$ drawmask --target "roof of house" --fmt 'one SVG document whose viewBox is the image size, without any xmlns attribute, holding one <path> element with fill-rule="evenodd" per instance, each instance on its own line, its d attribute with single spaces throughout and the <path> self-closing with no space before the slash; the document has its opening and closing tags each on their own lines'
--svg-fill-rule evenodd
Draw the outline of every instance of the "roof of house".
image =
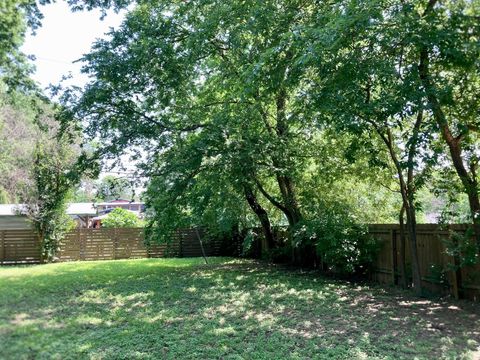
<svg viewBox="0 0 480 360">
<path fill-rule="evenodd" d="M 72 215 L 95 215 L 97 214 L 97 210 L 94 203 L 70 203 L 68 206 L 67 210 L 67 214 Z"/>
<path fill-rule="evenodd" d="M 93 221 L 100 220 L 102 220 L 106 218 L 110 213 L 105 213 L 107 214 L 100 215 L 92 218 Z M 139 216 L 138 212 L 129 210 L 125 210 L 134 214 L 138 217 Z"/>
<path fill-rule="evenodd" d="M 21 214 L 24 209 L 25 205 L 23 204 L 0 204 L 0 216 L 12 216 Z"/>
<path fill-rule="evenodd" d="M 97 211 L 93 203 L 72 203 L 68 205 L 67 212 L 68 215 L 96 215 Z M 25 204 L 0 204 L 0 216 L 10 216 L 21 215 L 23 210 L 25 209 Z"/>
<path fill-rule="evenodd" d="M 133 202 L 126 200 L 118 201 L 120 200 L 113 200 L 115 201 L 107 202 L 102 202 L 95 204 L 98 206 L 118 205 L 125 205 L 129 204 L 134 205 L 144 205 L 144 202 Z"/>
</svg>

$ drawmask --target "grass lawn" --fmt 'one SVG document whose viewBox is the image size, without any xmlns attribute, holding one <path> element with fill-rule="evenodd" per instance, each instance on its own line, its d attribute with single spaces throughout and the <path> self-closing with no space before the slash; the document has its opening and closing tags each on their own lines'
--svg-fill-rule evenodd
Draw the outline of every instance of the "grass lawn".
<svg viewBox="0 0 480 360">
<path fill-rule="evenodd" d="M 381 359 L 416 358 L 480 358 L 480 305 L 467 302 L 449 302 L 418 299 L 404 292 L 331 280 L 312 273 L 308 274 L 272 267 L 249 261 L 215 258 L 212 265 L 202 265 L 202 259 L 149 259 L 118 261 L 65 263 L 24 267 L 0 267 L 0 359 L 67 359 L 72 358 L 117 359 L 340 359 L 365 358 Z"/>
</svg>

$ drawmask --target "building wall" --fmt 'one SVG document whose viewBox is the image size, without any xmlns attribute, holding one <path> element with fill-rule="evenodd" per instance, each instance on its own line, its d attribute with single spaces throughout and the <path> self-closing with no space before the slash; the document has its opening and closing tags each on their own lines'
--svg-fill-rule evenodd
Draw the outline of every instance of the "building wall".
<svg viewBox="0 0 480 360">
<path fill-rule="evenodd" d="M 19 229 L 29 229 L 33 226 L 31 224 L 25 216 L 15 216 L 9 215 L 7 216 L 0 216 L 0 230 Z"/>
</svg>

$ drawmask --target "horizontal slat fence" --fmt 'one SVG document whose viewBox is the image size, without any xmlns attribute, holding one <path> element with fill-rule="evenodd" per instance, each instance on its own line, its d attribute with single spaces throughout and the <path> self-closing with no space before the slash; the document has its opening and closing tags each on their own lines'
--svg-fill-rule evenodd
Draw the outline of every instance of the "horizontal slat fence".
<svg viewBox="0 0 480 360">
<path fill-rule="evenodd" d="M 181 229 L 172 234 L 172 241 L 168 244 L 158 244 L 146 245 L 144 241 L 144 233 L 142 228 L 121 228 L 117 229 L 109 228 L 91 229 L 77 229 L 68 233 L 62 241 L 57 256 L 57 261 L 64 262 L 68 261 L 130 259 L 135 258 L 160 258 L 169 256 L 188 257 L 198 257 L 203 255 L 199 243 L 198 236 L 204 236 L 202 231 L 193 229 Z M 33 230 L 0 230 L 0 265 L 41 263 L 41 251 L 39 239 Z M 220 255 L 221 247 L 221 241 L 206 241 L 204 248 L 207 256 L 215 256 Z"/>
<path fill-rule="evenodd" d="M 29 229 L 13 230 L 0 230 L 0 264 L 5 265 L 21 263 L 26 264 L 39 263 L 41 259 L 41 251 L 39 239 L 35 233 Z"/>
</svg>

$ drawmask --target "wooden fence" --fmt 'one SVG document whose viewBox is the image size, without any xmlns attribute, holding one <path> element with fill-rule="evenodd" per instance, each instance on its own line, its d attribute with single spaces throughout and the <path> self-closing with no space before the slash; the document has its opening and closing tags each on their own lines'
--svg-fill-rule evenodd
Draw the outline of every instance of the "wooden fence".
<svg viewBox="0 0 480 360">
<path fill-rule="evenodd" d="M 58 261 L 93 260 L 127 259 L 132 258 L 155 258 L 171 256 L 186 257 L 197 257 L 202 255 L 196 229 L 182 229 L 174 233 L 170 244 L 156 244 L 148 247 L 144 243 L 143 228 L 112 229 L 102 228 L 100 229 L 79 229 L 69 232 L 62 242 L 58 254 Z M 447 255 L 444 240 L 448 238 L 451 230 L 463 232 L 468 228 L 464 225 L 454 225 L 446 229 L 437 225 L 418 225 L 418 250 L 421 274 L 424 287 L 432 293 L 448 294 L 480 301 L 480 264 L 452 272 L 451 265 L 455 263 L 455 259 Z M 376 259 L 372 279 L 380 283 L 398 284 L 402 279 L 399 271 L 400 255 L 400 245 L 399 226 L 393 224 L 377 225 L 369 226 L 371 235 L 379 242 L 380 251 Z M 0 230 L 0 264 L 29 264 L 41 262 L 39 239 L 32 230 Z M 205 251 L 207 256 L 222 255 L 222 240 L 205 242 Z M 410 247 L 407 238 L 406 245 L 407 276 L 411 276 L 410 263 Z"/>
<path fill-rule="evenodd" d="M 41 250 L 39 241 L 37 235 L 30 229 L 20 230 L 0 230 L 0 264 L 14 264 L 21 263 L 26 264 L 39 263 L 41 259 Z"/>
<path fill-rule="evenodd" d="M 464 268 L 455 271 L 454 265 L 457 260 L 447 254 L 445 241 L 450 237 L 452 231 L 463 233 L 467 230 L 467 225 L 452 225 L 446 228 L 435 224 L 418 224 L 417 229 L 417 247 L 422 284 L 427 291 L 436 294 L 450 294 L 457 298 L 465 298 L 480 301 L 480 264 Z M 374 271 L 372 275 L 374 281 L 381 283 L 396 284 L 401 283 L 402 279 L 399 269 L 400 259 L 400 236 L 399 225 L 388 224 L 369 225 L 370 234 L 379 242 L 380 251 L 376 259 Z M 409 282 L 411 275 L 410 246 L 407 234 L 406 243 L 406 271 Z"/>
<path fill-rule="evenodd" d="M 185 257 L 195 257 L 202 256 L 196 229 L 181 229 L 172 234 L 172 241 L 168 244 L 154 244 L 150 246 L 145 245 L 143 228 L 125 228 L 117 229 L 101 228 L 99 229 L 77 229 L 69 232 L 61 243 L 57 254 L 59 262 L 85 260 L 105 260 L 139 258 L 158 258 L 170 256 Z M 2 230 L 0 234 L 0 264 L 32 264 L 41 262 L 41 253 L 39 240 L 33 230 Z M 214 256 L 221 255 L 221 241 L 208 241 L 203 245 L 207 256 Z M 203 236 L 200 230 L 198 235 Z"/>
</svg>

